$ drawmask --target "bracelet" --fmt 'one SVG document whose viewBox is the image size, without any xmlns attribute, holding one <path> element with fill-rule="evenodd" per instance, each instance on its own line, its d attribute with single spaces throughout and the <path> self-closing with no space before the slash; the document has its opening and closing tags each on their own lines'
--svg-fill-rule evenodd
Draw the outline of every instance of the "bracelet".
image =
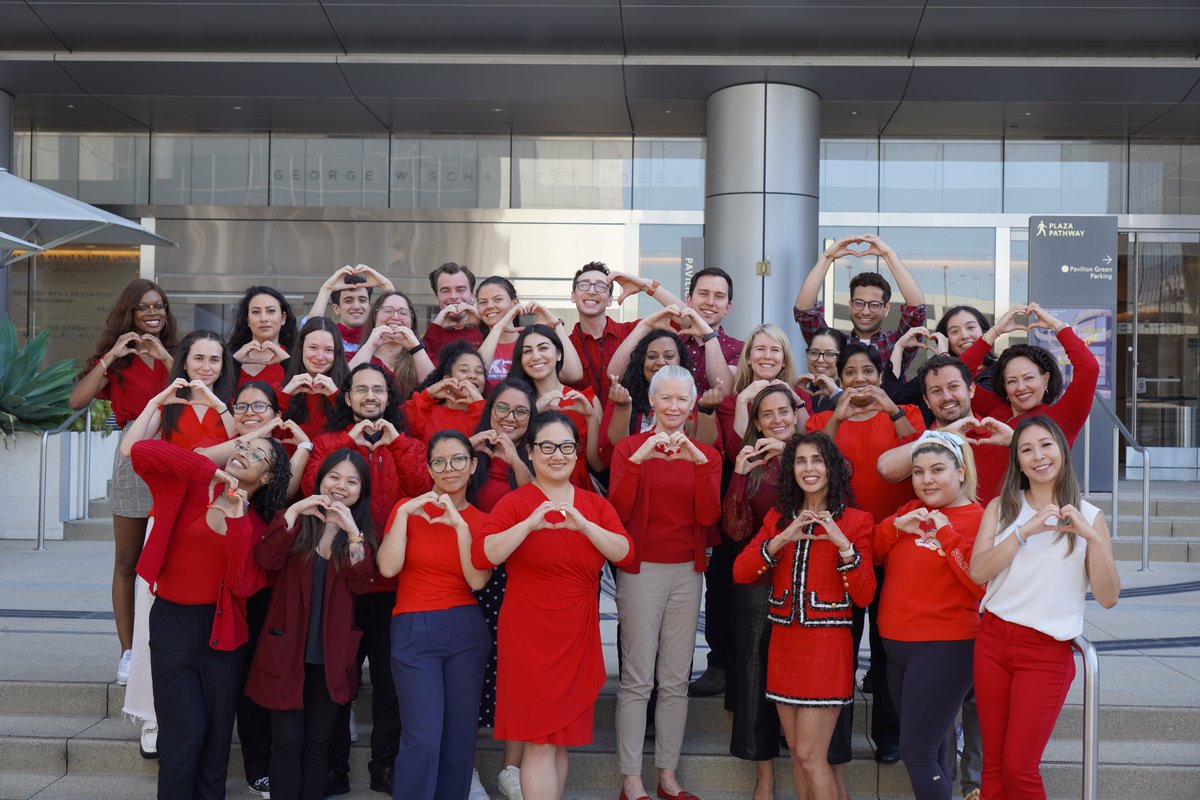
<svg viewBox="0 0 1200 800">
<path fill-rule="evenodd" d="M 227 403 L 225 408 L 221 411 L 220 410 L 219 415 L 222 415 L 228 413 L 232 414 L 232 413 Z"/>
<path fill-rule="evenodd" d="M 1013 536 L 1018 542 L 1021 547 L 1025 546 L 1027 542 L 1021 535 L 1019 526 L 1014 529 Z"/>
<path fill-rule="evenodd" d="M 348 544 L 360 544 L 364 541 L 364 537 L 361 533 L 356 537 L 348 537 Z"/>
<path fill-rule="evenodd" d="M 303 450 L 311 453 L 315 447 L 311 441 L 298 443 L 296 446 L 297 451 Z"/>
<path fill-rule="evenodd" d="M 898 408 L 896 412 L 892 414 L 889 414 L 889 419 L 894 422 L 898 421 L 905 416 L 904 409 Z"/>
<path fill-rule="evenodd" d="M 648 296 L 653 297 L 658 289 L 661 285 L 659 281 L 653 279 L 651 284 L 645 291 Z"/>
<path fill-rule="evenodd" d="M 418 343 L 417 345 L 407 350 L 410 355 L 414 355 L 426 349 L 425 345 L 422 343 Z"/>
<path fill-rule="evenodd" d="M 699 413 L 707 415 L 711 415 L 715 413 L 716 407 L 712 406 L 698 405 L 697 409 Z"/>
<path fill-rule="evenodd" d="M 852 544 L 845 550 L 839 550 L 839 556 L 842 558 L 852 558 L 854 555 L 854 548 Z"/>
<path fill-rule="evenodd" d="M 701 342 L 705 344 L 709 341 L 718 337 L 718 331 L 711 331 L 710 332 L 701 336 Z"/>
<path fill-rule="evenodd" d="M 102 375 L 107 375 L 108 367 L 109 369 L 108 365 L 103 358 L 100 358 L 98 362 L 103 367 Z"/>
<path fill-rule="evenodd" d="M 565 327 L 566 323 L 565 322 L 562 318 L 557 318 L 557 321 L 554 327 L 563 326 Z"/>
</svg>

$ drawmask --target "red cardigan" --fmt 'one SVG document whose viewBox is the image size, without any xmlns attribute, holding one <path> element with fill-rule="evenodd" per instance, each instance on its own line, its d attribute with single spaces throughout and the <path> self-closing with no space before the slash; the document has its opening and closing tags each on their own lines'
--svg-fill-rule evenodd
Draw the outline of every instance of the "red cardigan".
<svg viewBox="0 0 1200 800">
<path fill-rule="evenodd" d="M 456 430 L 469 437 L 474 433 L 479 424 L 486 401 L 481 400 L 470 403 L 465 410 L 455 409 L 433 399 L 426 390 L 414 393 L 403 407 L 407 426 L 412 435 L 423 442 L 428 442 L 434 434 L 442 430 Z"/>
<path fill-rule="evenodd" d="M 303 710 L 306 640 L 310 622 L 313 562 L 307 555 L 289 552 L 300 526 L 288 529 L 280 525 L 260 540 L 253 553 L 261 569 L 280 573 L 272 595 L 245 689 L 246 695 L 265 708 L 279 710 Z M 369 549 L 363 561 L 339 571 L 331 561 L 327 566 L 322 625 L 325 679 L 330 698 L 337 704 L 349 703 L 357 694 L 357 655 L 362 633 L 354 624 L 355 595 L 374 591 L 377 573 L 373 556 Z"/>
<path fill-rule="evenodd" d="M 693 550 L 695 571 L 704 572 L 707 564 L 706 548 L 717 543 L 719 534 L 716 525 L 721 513 L 720 497 L 721 455 L 714 447 L 694 442 L 709 460 L 704 464 L 651 460 L 641 464 L 632 463 L 629 458 L 654 432 L 648 431 L 621 439 L 615 448 L 610 479 L 610 499 L 633 542 L 633 558 L 622 570 L 631 573 L 640 573 L 641 558 L 649 531 L 649 510 L 652 502 L 659 507 L 666 504 L 671 513 L 679 518 L 693 520 Z"/>
<path fill-rule="evenodd" d="M 159 440 L 145 440 L 134 444 L 131 457 L 134 470 L 150 487 L 154 503 L 153 526 L 138 561 L 137 572 L 148 583 L 153 593 L 164 565 L 171 556 L 174 535 L 207 511 L 209 482 L 217 468 L 209 459 Z M 217 608 L 209 644 L 215 650 L 232 651 L 249 640 L 245 600 L 266 584 L 264 572 L 253 561 L 253 547 L 270 529 L 251 507 L 242 518 L 228 519 L 226 535 L 228 561 L 218 596 Z"/>
</svg>

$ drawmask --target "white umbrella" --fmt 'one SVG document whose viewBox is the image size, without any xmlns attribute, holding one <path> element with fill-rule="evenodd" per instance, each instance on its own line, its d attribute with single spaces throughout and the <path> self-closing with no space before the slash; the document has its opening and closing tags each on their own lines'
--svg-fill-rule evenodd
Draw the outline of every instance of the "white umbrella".
<svg viewBox="0 0 1200 800">
<path fill-rule="evenodd" d="M 8 252 L 15 250 L 38 251 L 42 249 L 37 245 L 19 238 L 0 231 L 0 252 Z"/>
<path fill-rule="evenodd" d="M 131 221 L 13 175 L 0 167 L 0 233 L 26 240 L 37 241 L 41 250 L 48 250 L 71 243 L 84 244 L 176 246 L 172 242 Z M 35 254 L 36 250 L 0 260 L 0 267 L 14 263 Z"/>
</svg>

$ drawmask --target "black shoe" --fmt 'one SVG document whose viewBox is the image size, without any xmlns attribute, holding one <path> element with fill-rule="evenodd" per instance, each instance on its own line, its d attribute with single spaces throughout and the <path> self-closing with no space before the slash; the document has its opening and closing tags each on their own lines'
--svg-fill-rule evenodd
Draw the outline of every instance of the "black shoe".
<svg viewBox="0 0 1200 800">
<path fill-rule="evenodd" d="M 692 697 L 709 697 L 723 694 L 726 689 L 726 677 L 724 669 L 709 666 L 699 678 L 689 684 L 688 695 Z"/>
<path fill-rule="evenodd" d="M 897 744 L 893 743 L 884 743 L 877 746 L 875 753 L 875 761 L 881 764 L 893 764 L 898 762 L 901 758 L 900 750 Z"/>
<path fill-rule="evenodd" d="M 370 781 L 370 788 L 374 791 L 384 793 L 390 796 L 393 792 L 393 767 L 386 767 L 377 774 L 372 774 Z"/>
<path fill-rule="evenodd" d="M 864 676 L 861 685 L 861 691 L 865 694 L 873 694 L 873 679 L 869 671 Z"/>
<path fill-rule="evenodd" d="M 331 771 L 327 775 L 325 786 L 325 797 L 348 794 L 350 791 L 350 784 L 347 775 Z"/>
</svg>

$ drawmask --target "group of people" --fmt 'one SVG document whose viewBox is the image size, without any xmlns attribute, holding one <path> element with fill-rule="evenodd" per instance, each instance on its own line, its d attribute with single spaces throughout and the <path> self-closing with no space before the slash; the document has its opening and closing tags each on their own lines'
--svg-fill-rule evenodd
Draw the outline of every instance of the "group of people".
<svg viewBox="0 0 1200 800">
<path fill-rule="evenodd" d="M 143 720 L 141 752 L 159 760 L 159 798 L 223 798 L 235 724 L 249 788 L 264 798 L 321 798 L 349 791 L 350 709 L 366 663 L 372 688 L 370 788 L 401 798 L 460 800 L 485 796 L 474 766 L 478 727 L 492 727 L 504 750 L 498 789 L 507 800 L 562 798 L 568 777 L 568 748 L 592 742 L 595 702 L 606 677 L 599 627 L 600 574 L 607 566 L 616 581 L 620 668 L 615 721 L 621 800 L 647 800 L 642 751 L 652 716 L 658 798 L 695 800 L 678 775 L 690 695 L 723 693 L 732 717 L 730 753 L 757 764 L 756 800 L 774 798 L 773 760 L 786 740 L 799 798 L 845 800 L 858 646 L 864 627 L 871 632 L 872 739 L 879 762 L 905 761 L 917 800 L 952 797 L 957 714 L 982 756 L 964 753 L 963 793 L 986 798 L 1044 798 L 1038 764 L 1074 673 L 1070 642 L 1081 631 L 1086 591 L 1110 607 L 1121 590 L 1104 517 L 1081 498 L 1068 458 L 1089 410 L 1099 365 L 1070 327 L 1036 304 L 1010 308 L 993 325 L 974 307 L 951 308 L 931 330 L 919 286 L 896 253 L 876 236 L 838 239 L 811 270 L 796 299 L 795 318 L 807 347 L 800 364 L 782 327 L 766 322 L 737 340 L 721 326 L 734 300 L 733 279 L 718 267 L 695 272 L 681 301 L 657 282 L 588 263 L 574 273 L 571 296 L 580 318 L 571 331 L 547 306 L 522 300 L 510 280 L 446 262 L 428 276 L 439 308 L 421 334 L 414 303 L 377 270 L 362 265 L 337 269 L 302 320 L 276 288 L 252 285 L 236 307 L 231 332 L 180 331 L 164 289 L 141 278 L 123 288 L 71 399 L 75 408 L 104 397 L 122 430 L 110 491 L 116 541 L 113 594 L 127 712 Z M 897 329 L 886 329 L 892 285 L 881 273 L 861 272 L 850 281 L 851 332 L 828 328 L 817 294 L 835 258 L 880 256 L 904 297 Z M 1029 344 L 991 353 L 999 335 L 1033 327 L 1052 329 L 1074 367 L 1067 388 L 1052 354 Z M 644 319 L 618 323 L 607 310 L 642 292 L 663 306 Z M 695 682 L 690 675 L 702 605 L 710 668 Z M 908 375 L 918 349 L 934 354 Z"/>
</svg>

